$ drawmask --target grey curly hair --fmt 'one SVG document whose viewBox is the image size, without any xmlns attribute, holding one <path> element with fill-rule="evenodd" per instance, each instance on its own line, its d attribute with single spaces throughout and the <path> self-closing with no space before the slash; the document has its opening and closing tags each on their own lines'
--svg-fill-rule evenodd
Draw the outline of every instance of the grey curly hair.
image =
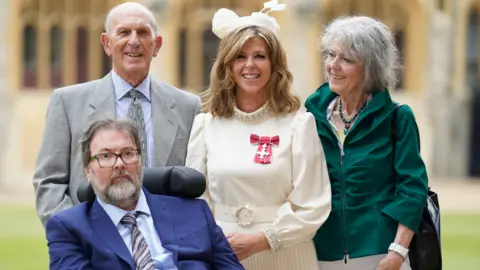
<svg viewBox="0 0 480 270">
<path fill-rule="evenodd" d="M 323 52 L 325 63 L 328 61 L 328 55 L 333 43 L 337 43 L 346 49 L 360 60 L 364 67 L 365 73 L 363 85 L 363 90 L 370 92 L 378 91 L 387 88 L 394 88 L 398 82 L 398 78 L 402 68 L 399 59 L 399 52 L 396 46 L 394 37 L 388 27 L 378 20 L 364 16 L 346 16 L 337 18 L 330 22 L 326 27 L 319 41 L 320 48 Z"/>
</svg>

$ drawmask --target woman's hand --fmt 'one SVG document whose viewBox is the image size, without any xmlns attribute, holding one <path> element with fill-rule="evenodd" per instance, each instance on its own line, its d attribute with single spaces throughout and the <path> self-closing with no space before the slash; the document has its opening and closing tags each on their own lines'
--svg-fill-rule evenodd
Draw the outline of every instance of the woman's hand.
<svg viewBox="0 0 480 270">
<path fill-rule="evenodd" d="M 392 251 L 390 251 L 380 262 L 378 266 L 375 270 L 400 270 L 404 261 L 403 257 L 400 255 Z"/>
<path fill-rule="evenodd" d="M 254 234 L 238 233 L 231 233 L 226 235 L 226 237 L 232 249 L 240 261 L 245 259 L 256 253 L 266 250 L 270 248 L 269 244 L 265 236 L 261 233 Z"/>
<path fill-rule="evenodd" d="M 399 254 L 393 251 L 389 251 L 385 257 L 381 260 L 376 270 L 399 270 L 404 262 L 404 258 Z M 402 224 L 398 224 L 396 236 L 394 242 L 404 247 L 409 247 L 414 234 L 415 233 L 406 226 Z"/>
</svg>

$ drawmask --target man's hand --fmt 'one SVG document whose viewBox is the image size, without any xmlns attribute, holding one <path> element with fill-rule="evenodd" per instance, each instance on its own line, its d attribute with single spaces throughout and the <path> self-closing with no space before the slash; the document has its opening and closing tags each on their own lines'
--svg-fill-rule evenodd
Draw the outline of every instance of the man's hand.
<svg viewBox="0 0 480 270">
<path fill-rule="evenodd" d="M 249 257 L 254 254 L 270 248 L 268 241 L 262 233 L 253 234 L 237 233 L 226 234 L 226 237 L 231 247 L 238 258 L 241 261 Z"/>
<path fill-rule="evenodd" d="M 391 251 L 380 261 L 378 267 L 374 269 L 377 270 L 400 270 L 402 265 L 404 261 L 404 258 L 400 255 L 395 252 Z"/>
</svg>

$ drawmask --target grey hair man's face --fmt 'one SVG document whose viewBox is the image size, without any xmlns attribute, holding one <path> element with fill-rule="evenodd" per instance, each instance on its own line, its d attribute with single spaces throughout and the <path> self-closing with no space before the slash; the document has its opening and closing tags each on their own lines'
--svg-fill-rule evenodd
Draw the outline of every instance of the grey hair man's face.
<svg viewBox="0 0 480 270">
<path fill-rule="evenodd" d="M 125 80 L 135 86 L 145 78 L 148 74 L 153 57 L 156 57 L 162 45 L 162 37 L 156 35 L 150 16 L 145 10 L 138 8 L 127 9 L 122 8 L 112 12 L 114 13 L 109 16 L 108 28 L 106 33 L 102 33 L 101 40 L 107 55 L 111 57 L 114 71 Z"/>
</svg>

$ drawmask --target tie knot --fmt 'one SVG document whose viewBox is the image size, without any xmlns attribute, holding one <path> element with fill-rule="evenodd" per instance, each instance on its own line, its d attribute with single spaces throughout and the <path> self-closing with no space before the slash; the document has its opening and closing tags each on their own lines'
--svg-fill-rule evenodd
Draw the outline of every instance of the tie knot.
<svg viewBox="0 0 480 270">
<path fill-rule="evenodd" d="M 131 89 L 128 93 L 128 94 L 130 97 L 136 99 L 134 98 L 139 98 L 140 96 L 140 95 L 139 91 L 135 89 Z"/>
<path fill-rule="evenodd" d="M 138 212 L 134 212 L 136 213 L 129 213 L 125 214 L 123 218 L 121 219 L 121 223 L 125 225 L 131 226 L 135 226 L 137 224 L 137 220 L 136 219 L 138 215 Z"/>
</svg>

